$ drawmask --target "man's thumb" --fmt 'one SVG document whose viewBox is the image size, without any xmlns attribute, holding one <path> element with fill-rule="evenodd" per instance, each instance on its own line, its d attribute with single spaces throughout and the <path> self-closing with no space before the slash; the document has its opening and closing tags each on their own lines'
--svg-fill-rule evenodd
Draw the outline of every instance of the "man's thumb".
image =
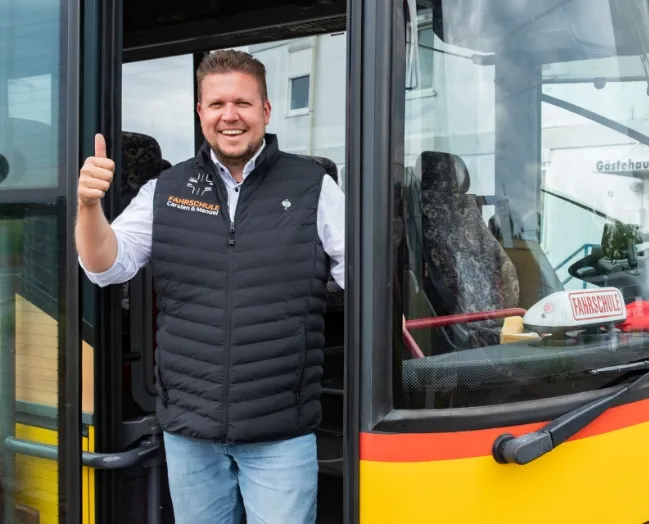
<svg viewBox="0 0 649 524">
<path fill-rule="evenodd" d="M 100 134 L 95 134 L 95 157 L 106 158 L 107 156 L 106 147 L 106 143 L 104 137 Z"/>
</svg>

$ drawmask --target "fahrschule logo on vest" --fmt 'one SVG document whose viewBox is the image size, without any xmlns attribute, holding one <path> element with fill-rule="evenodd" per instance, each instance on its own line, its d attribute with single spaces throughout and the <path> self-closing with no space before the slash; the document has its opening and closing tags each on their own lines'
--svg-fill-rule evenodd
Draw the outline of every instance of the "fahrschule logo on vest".
<svg viewBox="0 0 649 524">
<path fill-rule="evenodd" d="M 180 197 L 170 195 L 167 202 L 167 206 L 175 208 L 184 211 L 197 212 L 212 215 L 218 215 L 220 209 L 220 205 L 199 200 Z M 191 188 L 194 195 L 201 196 L 213 190 L 213 182 L 210 174 L 199 173 L 197 177 L 190 177 L 186 187 Z"/>
</svg>

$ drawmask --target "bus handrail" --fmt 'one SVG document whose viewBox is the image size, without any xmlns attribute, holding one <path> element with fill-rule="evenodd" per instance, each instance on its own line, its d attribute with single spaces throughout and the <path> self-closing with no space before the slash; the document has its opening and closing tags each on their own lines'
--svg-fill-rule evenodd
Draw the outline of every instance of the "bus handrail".
<svg viewBox="0 0 649 524">
<path fill-rule="evenodd" d="M 138 448 L 122 452 L 114 453 L 106 453 L 82 452 L 82 464 L 96 469 L 109 470 L 124 469 L 141 463 L 147 459 L 156 455 L 160 448 L 160 441 L 152 439 L 144 441 Z M 14 453 L 46 459 L 54 460 L 58 460 L 58 447 L 17 438 L 9 436 L 5 438 L 4 444 L 6 449 Z"/>
<path fill-rule="evenodd" d="M 526 310 L 522 308 L 509 308 L 505 309 L 456 314 L 410 320 L 406 320 L 403 332 L 404 341 L 412 353 L 417 358 L 423 358 L 424 354 L 410 333 L 409 329 L 436 328 L 459 324 L 518 316 L 522 317 L 526 314 Z"/>
<path fill-rule="evenodd" d="M 559 270 L 577 255 L 581 252 L 584 252 L 584 256 L 588 256 L 587 250 L 593 248 L 596 244 L 589 243 L 585 243 L 578 248 L 567 257 L 554 268 L 555 272 Z"/>
</svg>

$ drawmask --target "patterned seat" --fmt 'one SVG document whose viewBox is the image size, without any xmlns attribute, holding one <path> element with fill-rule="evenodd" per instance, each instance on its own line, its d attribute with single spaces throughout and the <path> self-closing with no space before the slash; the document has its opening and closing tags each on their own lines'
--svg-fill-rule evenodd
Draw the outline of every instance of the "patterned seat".
<svg viewBox="0 0 649 524">
<path fill-rule="evenodd" d="M 302 158 L 314 161 L 323 167 L 328 175 L 332 177 L 335 182 L 338 183 L 338 171 L 336 163 L 329 159 L 324 157 L 316 156 L 300 155 L 296 155 Z"/>
<path fill-rule="evenodd" d="M 150 180 L 158 177 L 163 170 L 163 162 L 160 145 L 153 137 L 139 133 L 131 132 L 122 132 L 122 175 L 120 181 L 121 198 L 123 207 L 127 206 L 144 184 Z"/>
<path fill-rule="evenodd" d="M 126 208 L 144 184 L 150 180 L 158 177 L 163 169 L 163 162 L 160 145 L 153 137 L 139 133 L 131 132 L 122 132 L 122 160 L 120 184 L 120 196 L 122 209 Z M 130 302 L 129 281 L 122 285 L 122 306 L 124 311 L 130 310 Z"/>
<path fill-rule="evenodd" d="M 430 300 L 439 314 L 456 314 L 485 311 L 517 307 L 519 299 L 519 284 L 515 267 L 484 221 L 474 198 L 467 194 L 470 184 L 470 176 L 464 161 L 458 156 L 441 152 L 423 152 L 418 159 L 415 170 L 421 177 L 421 206 L 423 257 L 428 268 Z M 479 347 L 500 343 L 499 334 L 503 321 L 492 320 L 455 326 L 451 331 L 465 340 L 460 345 L 464 347 Z"/>
</svg>

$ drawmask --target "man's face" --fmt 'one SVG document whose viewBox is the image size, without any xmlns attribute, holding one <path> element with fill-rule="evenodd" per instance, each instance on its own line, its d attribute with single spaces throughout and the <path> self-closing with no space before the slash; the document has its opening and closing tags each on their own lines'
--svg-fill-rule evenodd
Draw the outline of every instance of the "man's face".
<svg viewBox="0 0 649 524">
<path fill-rule="evenodd" d="M 269 121 L 271 109 L 270 103 L 262 98 L 261 87 L 255 77 L 246 73 L 233 72 L 224 74 L 209 74 L 203 79 L 201 87 L 201 101 L 197 107 L 203 134 L 221 162 L 230 166 L 243 166 L 256 152 L 260 146 L 265 134 L 265 128 Z"/>
</svg>

